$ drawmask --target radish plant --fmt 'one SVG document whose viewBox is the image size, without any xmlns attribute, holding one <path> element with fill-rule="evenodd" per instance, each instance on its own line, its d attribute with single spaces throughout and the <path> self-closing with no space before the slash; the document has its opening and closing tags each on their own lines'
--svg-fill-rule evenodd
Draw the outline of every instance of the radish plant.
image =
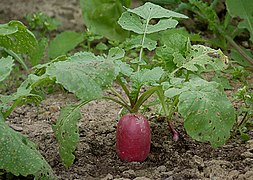
<svg viewBox="0 0 253 180">
<path fill-rule="evenodd" d="M 62 109 L 60 118 L 53 127 L 54 132 L 60 145 L 60 155 L 65 166 L 68 167 L 74 162 L 74 152 L 79 139 L 77 123 L 81 117 L 80 112 L 80 107 L 91 101 L 100 99 L 111 100 L 119 104 L 130 113 L 129 116 L 139 113 L 141 107 L 152 95 L 156 95 L 159 103 L 157 105 L 161 107 L 161 112 L 167 119 L 169 123 L 174 112 L 178 112 L 185 120 L 184 125 L 187 132 L 194 139 L 205 142 L 210 142 L 213 147 L 217 147 L 223 144 L 229 138 L 231 129 L 235 121 L 235 113 L 231 103 L 225 94 L 221 85 L 215 82 L 210 82 L 202 78 L 201 74 L 212 71 L 221 71 L 227 68 L 227 58 L 220 50 L 216 50 L 200 45 L 191 45 L 188 38 L 178 33 L 168 34 L 162 34 L 160 39 L 149 35 L 172 28 L 175 28 L 178 23 L 177 18 L 187 18 L 186 16 L 173 12 L 151 3 L 146 3 L 142 6 L 134 9 L 129 9 L 121 15 L 118 22 L 122 28 L 131 31 L 135 33 L 129 41 L 132 45 L 131 48 L 135 48 L 140 53 L 137 59 L 126 58 L 124 50 L 118 47 L 110 49 L 107 56 L 97 56 L 88 52 L 81 52 L 69 57 L 65 60 L 59 59 L 45 65 L 41 65 L 37 67 L 37 72 L 43 72 L 38 78 L 46 77 L 53 80 L 57 83 L 62 84 L 64 88 L 73 93 L 81 100 L 80 104 L 67 106 Z M 112 87 L 112 82 L 118 83 L 125 93 L 127 100 Z M 144 56 L 146 50 L 156 50 L 156 59 Z M 173 133 L 174 139 L 178 139 L 178 134 L 172 126 L 170 126 Z M 112 96 L 105 96 L 103 92 L 106 88 L 111 92 Z M 120 159 L 130 159 L 131 153 L 124 157 Z M 161 42 L 161 46 L 157 48 L 157 41 Z M 126 127 L 126 131 L 134 127 Z M 121 146 L 117 140 L 117 147 Z M 149 148 L 149 144 L 145 147 Z"/>
<path fill-rule="evenodd" d="M 77 123 L 81 118 L 80 108 L 93 100 L 109 100 L 121 105 L 127 112 L 120 120 L 117 127 L 116 148 L 120 159 L 124 161 L 144 161 L 147 157 L 150 150 L 150 140 L 151 134 L 148 122 L 140 112 L 141 108 L 153 94 L 156 99 L 153 104 L 159 109 L 158 113 L 166 117 L 175 141 L 180 138 L 179 134 L 171 125 L 172 116 L 175 112 L 179 113 L 184 120 L 184 126 L 188 134 L 194 139 L 204 142 L 210 142 L 213 147 L 217 147 L 223 145 L 230 135 L 230 131 L 235 121 L 235 112 L 231 103 L 225 94 L 223 87 L 219 83 L 205 80 L 202 75 L 209 72 L 220 72 L 227 68 L 228 59 L 220 50 L 216 50 L 200 45 L 191 45 L 189 38 L 178 32 L 168 30 L 176 27 L 180 18 L 187 18 L 186 16 L 163 8 L 148 2 L 136 9 L 127 9 L 118 20 L 119 25 L 124 29 L 134 34 L 127 40 L 124 47 L 128 46 L 128 52 L 119 47 L 111 48 L 107 55 L 101 56 L 88 52 L 79 52 L 69 57 L 61 56 L 48 63 L 37 65 L 34 73 L 29 75 L 19 88 L 16 93 L 10 96 L 1 96 L 1 103 L 2 113 L 6 118 L 16 106 L 23 103 L 23 99 L 27 100 L 42 100 L 35 88 L 53 82 L 61 85 L 68 91 L 75 94 L 81 103 L 67 105 L 61 109 L 61 113 L 59 118 L 52 128 L 59 144 L 59 151 L 61 159 L 66 167 L 71 166 L 75 158 L 74 154 L 79 138 Z M 113 86 L 113 82 L 119 84 L 125 95 L 118 93 Z M 134 58 L 126 55 L 133 49 L 138 52 L 138 57 Z M 1 166 L 0 169 L 11 170 L 6 166 Z M 152 55 L 145 56 L 147 51 L 152 51 Z M 13 106 L 4 106 L 11 102 Z M 8 75 L 9 70 L 3 74 Z M 111 92 L 105 94 L 105 90 Z"/>
</svg>

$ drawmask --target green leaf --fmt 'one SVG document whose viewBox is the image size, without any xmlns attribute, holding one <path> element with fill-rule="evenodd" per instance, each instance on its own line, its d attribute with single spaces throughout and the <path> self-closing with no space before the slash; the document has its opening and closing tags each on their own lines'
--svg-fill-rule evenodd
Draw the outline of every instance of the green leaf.
<svg viewBox="0 0 253 180">
<path fill-rule="evenodd" d="M 160 19 L 158 23 L 154 25 L 148 24 L 146 26 L 146 21 L 142 21 L 137 15 L 127 12 L 124 12 L 120 18 L 118 22 L 121 26 L 123 28 L 127 30 L 132 31 L 138 34 L 142 34 L 146 33 L 149 34 L 160 31 L 165 30 L 169 28 L 175 28 L 178 23 L 178 21 L 171 19 Z M 149 21 L 150 19 L 146 20 Z"/>
<path fill-rule="evenodd" d="M 186 91 L 190 88 L 184 85 L 185 80 L 183 78 L 179 78 L 171 76 L 169 80 L 170 81 L 163 82 L 162 85 L 164 92 L 164 96 L 170 98 L 172 98 L 176 96 L 181 94 L 181 93 Z"/>
<path fill-rule="evenodd" d="M 69 58 L 65 61 L 56 62 L 50 65 L 46 70 L 46 74 L 50 76 L 56 78 L 56 82 L 62 85 L 66 89 L 70 92 L 74 93 L 77 97 L 83 100 L 88 100 L 100 98 L 104 89 L 111 85 L 112 81 L 116 78 L 115 75 L 115 69 L 114 64 L 110 61 L 105 60 L 101 57 L 95 56 L 91 53 L 85 52 L 77 53 Z"/>
<path fill-rule="evenodd" d="M 36 179 L 57 179 L 54 175 L 53 171 L 49 165 L 42 156 L 36 148 L 36 145 L 30 141 L 24 136 L 10 128 L 5 122 L 1 114 L 0 115 L 0 169 L 3 169 L 17 176 L 21 175 L 23 176 L 34 175 Z"/>
<path fill-rule="evenodd" d="M 213 31 L 216 31 L 216 26 L 220 24 L 220 22 L 216 12 L 214 8 L 208 3 L 204 1 L 196 0 L 189 0 L 189 4 L 188 4 L 192 10 L 193 9 L 196 13 L 197 14 L 201 14 L 201 16 L 208 21 L 208 28 Z"/>
<path fill-rule="evenodd" d="M 126 76 L 129 77 L 131 76 L 134 70 L 132 69 L 130 65 L 125 62 L 122 62 L 121 60 L 118 60 L 114 61 L 114 62 L 116 70 L 115 68 L 116 73 L 115 71 L 116 76 L 117 76 L 121 73 Z"/>
<path fill-rule="evenodd" d="M 62 108 L 59 119 L 58 119 L 56 124 L 52 126 L 54 133 L 59 144 L 59 150 L 60 156 L 64 164 L 67 168 L 71 166 L 73 164 L 75 157 L 73 153 L 75 151 L 77 144 L 79 140 L 79 131 L 77 126 L 77 122 L 81 119 L 80 106 L 69 105 Z"/>
<path fill-rule="evenodd" d="M 18 21 L 11 21 L 7 24 L 4 24 L 0 25 L 0 47 L 7 48 L 5 49 L 11 50 L 18 54 L 29 54 L 36 48 L 37 44 L 37 42 L 34 35 L 27 29 L 25 25 Z"/>
<path fill-rule="evenodd" d="M 236 118 L 234 109 L 231 103 L 218 83 L 212 82 L 208 82 L 202 79 L 193 79 L 189 82 L 186 82 L 185 85 L 188 89 L 180 94 L 179 98 L 178 111 L 184 119 L 184 126 L 188 134 L 194 139 L 204 142 L 209 141 L 213 147 L 217 147 L 223 145 L 230 136 L 230 131 L 232 128 Z"/>
<path fill-rule="evenodd" d="M 152 4 L 154 3 L 147 2 L 142 6 L 138 7 L 134 9 L 128 9 L 128 11 L 137 15 L 143 18 L 144 19 L 162 18 L 168 18 L 172 17 L 177 18 L 188 18 L 188 17 L 182 14 L 171 11 L 164 8 L 158 5 Z"/>
<path fill-rule="evenodd" d="M 55 39 L 53 39 L 49 46 L 48 51 L 49 57 L 52 58 L 52 59 L 58 57 L 56 56 L 64 55 L 69 51 L 73 49 L 80 43 L 83 41 L 84 41 L 84 37 L 82 33 L 79 33 L 70 31 L 66 31 L 56 36 Z"/>
<path fill-rule="evenodd" d="M 145 24 L 141 21 L 140 17 L 134 14 L 128 12 L 124 12 L 119 19 L 118 22 L 121 27 L 126 30 L 132 31 L 138 34 L 144 34 L 145 28 Z"/>
<path fill-rule="evenodd" d="M 222 50 L 215 50 L 211 48 L 205 46 L 199 45 L 192 45 L 189 54 L 186 55 L 186 58 L 182 57 L 184 56 L 180 54 L 174 54 L 174 61 L 177 65 L 179 67 L 181 66 L 186 69 L 192 71 L 208 72 L 209 71 L 220 71 L 226 69 L 228 65 L 227 66 L 228 61 L 226 56 L 220 51 Z"/>
<path fill-rule="evenodd" d="M 172 71 L 176 68 L 176 64 L 173 60 L 175 59 L 177 63 L 178 66 L 182 65 L 182 64 L 185 60 L 185 58 L 184 57 L 190 45 L 188 37 L 185 36 L 174 31 L 173 31 L 168 30 L 161 33 L 160 41 L 163 46 L 162 47 L 158 47 L 156 51 L 157 56 L 158 56 L 161 58 L 165 65 L 165 69 Z M 180 59 L 183 58 L 183 60 Z"/>
<path fill-rule="evenodd" d="M 122 49 L 118 47 L 113 47 L 115 48 L 111 48 L 109 51 L 107 59 L 111 60 L 115 60 L 123 58 L 125 54 L 125 51 Z"/>
<path fill-rule="evenodd" d="M 189 38 L 185 35 L 181 34 L 176 31 L 172 31 L 175 29 L 171 29 L 166 31 L 165 31 L 161 33 L 161 38 L 160 40 L 162 45 L 164 45 L 169 48 L 172 48 L 174 51 L 179 52 L 182 54 L 184 54 L 188 49 L 188 44 Z"/>
<path fill-rule="evenodd" d="M 231 86 L 227 77 L 223 77 L 222 75 L 215 74 L 215 76 L 211 79 L 214 81 L 218 83 L 224 87 L 224 89 L 233 89 Z"/>
<path fill-rule="evenodd" d="M 36 86 L 41 84 L 46 85 L 46 83 L 53 81 L 49 79 L 50 78 L 44 75 L 42 76 L 37 76 L 33 74 L 30 74 L 26 80 L 22 83 L 15 93 L 14 93 L 10 95 L 1 95 L 0 93 L 0 108 L 4 109 L 4 116 L 7 117 L 12 111 L 15 107 L 20 106 L 24 104 L 31 103 L 39 104 L 42 100 L 42 98 L 41 96 L 36 94 L 33 92 L 32 91 Z"/>
<path fill-rule="evenodd" d="M 43 57 L 46 49 L 48 45 L 48 39 L 46 38 L 42 38 L 39 42 L 38 40 L 38 45 L 33 52 L 32 51 L 30 55 L 31 59 L 31 62 L 32 66 L 36 66 L 38 63 L 39 65 L 39 63 Z"/>
<path fill-rule="evenodd" d="M 15 26 L 9 26 L 9 24 L 0 24 L 0 36 L 4 36 L 16 33 L 18 30 L 19 29 Z"/>
<path fill-rule="evenodd" d="M 132 38 L 126 42 L 126 46 L 131 49 L 141 47 L 142 45 L 142 39 L 144 39 L 140 36 L 135 36 L 137 37 Z M 145 37 L 144 41 L 143 48 L 147 48 L 150 51 L 154 50 L 156 48 L 157 44 L 157 42 L 149 38 Z"/>
<path fill-rule="evenodd" d="M 131 97 L 134 99 L 137 97 L 140 89 L 143 85 L 150 85 L 158 83 L 158 82 L 162 76 L 164 72 L 162 68 L 160 67 L 156 67 L 152 69 L 141 69 L 141 71 L 138 71 L 132 74 L 130 78 L 132 83 Z"/>
<path fill-rule="evenodd" d="M 248 67 L 251 66 L 251 63 L 245 59 L 246 58 L 239 53 L 239 52 L 234 49 L 231 49 L 231 54 L 230 52 L 231 59 L 235 60 L 236 62 L 237 63 L 242 66 L 244 67 Z M 253 58 L 252 54 L 251 53 L 250 49 L 248 50 L 242 48 L 242 49 L 249 57 Z"/>
<path fill-rule="evenodd" d="M 5 58 L 4 57 L 0 59 L 0 82 L 7 78 L 10 74 L 14 65 L 14 61 L 12 57 L 10 56 L 9 56 Z"/>
<path fill-rule="evenodd" d="M 112 40 L 117 40 L 122 41 L 129 36 L 129 32 L 126 31 L 121 28 L 117 23 L 117 21 L 120 16 L 124 10 L 122 4 L 122 0 L 112 0 L 114 1 L 102 0 L 91 1 L 89 0 L 80 0 L 81 10 L 82 8 L 82 13 L 85 25 L 87 26 L 88 30 L 94 33 L 94 34 L 98 34 L 106 37 Z M 124 2 L 123 1 L 124 5 L 128 5 L 130 3 L 128 2 Z"/>
<path fill-rule="evenodd" d="M 227 9 L 230 15 L 234 17 L 239 17 L 244 20 L 240 21 L 238 27 L 241 28 L 246 28 L 250 33 L 250 39 L 252 43 L 253 41 L 253 8 L 252 10 L 253 5 L 253 1 L 251 0 L 241 0 L 239 4 L 237 0 L 227 0 L 226 3 Z"/>
<path fill-rule="evenodd" d="M 101 42 L 96 45 L 96 49 L 100 51 L 103 51 L 108 49 L 108 47 L 105 43 Z"/>
<path fill-rule="evenodd" d="M 133 83 L 136 83 L 140 85 L 149 84 L 155 83 L 159 81 L 161 77 L 164 72 L 162 68 L 160 67 L 156 67 L 152 69 L 142 69 L 142 70 L 138 72 L 138 71 L 133 74 L 133 76 L 131 76 L 131 79 Z"/>
<path fill-rule="evenodd" d="M 29 25 L 30 28 L 34 30 L 39 30 L 43 32 L 41 33 L 45 33 L 47 31 L 51 31 L 55 30 L 61 25 L 60 21 L 57 20 L 42 12 L 36 12 L 31 14 L 30 14 L 26 16 L 26 20 L 28 21 Z"/>
<path fill-rule="evenodd" d="M 171 18 L 187 18 L 187 16 L 168 10 L 160 6 L 148 2 L 144 4 L 144 5 L 134 9 L 127 9 L 127 12 L 122 13 L 121 17 L 120 17 L 118 22 L 121 26 L 123 28 L 134 32 L 138 34 L 149 34 L 160 31 L 165 30 L 169 28 L 175 28 L 178 23 L 178 21 Z M 164 18 L 159 20 L 156 24 L 152 24 L 151 25 L 150 20 L 156 18 L 156 19 L 160 18 Z"/>
</svg>

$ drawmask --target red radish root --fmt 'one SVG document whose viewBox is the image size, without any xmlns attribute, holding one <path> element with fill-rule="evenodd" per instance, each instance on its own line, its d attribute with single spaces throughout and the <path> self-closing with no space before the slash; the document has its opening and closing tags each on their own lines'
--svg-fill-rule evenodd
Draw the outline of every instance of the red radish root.
<svg viewBox="0 0 253 180">
<path fill-rule="evenodd" d="M 116 150 L 119 157 L 122 161 L 131 162 L 141 162 L 145 160 L 147 158 L 150 151 L 151 139 L 151 133 L 150 126 L 147 120 L 143 115 L 139 114 L 127 114 L 122 117 L 118 123 L 117 127 L 116 138 Z"/>
</svg>

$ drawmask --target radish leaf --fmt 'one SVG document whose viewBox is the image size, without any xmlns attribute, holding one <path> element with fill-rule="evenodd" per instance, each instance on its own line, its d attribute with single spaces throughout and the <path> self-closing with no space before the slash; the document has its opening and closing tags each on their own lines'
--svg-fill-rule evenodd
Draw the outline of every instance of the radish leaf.
<svg viewBox="0 0 253 180">
<path fill-rule="evenodd" d="M 61 111 L 59 119 L 58 119 L 56 124 L 52 126 L 54 133 L 59 144 L 59 150 L 60 156 L 63 162 L 66 167 L 70 167 L 73 164 L 75 157 L 73 154 L 76 148 L 76 146 L 79 140 L 79 133 L 78 129 L 77 124 L 81 117 L 80 110 L 80 106 L 70 105 L 69 106 L 65 106 Z"/>
<path fill-rule="evenodd" d="M 133 9 L 127 9 L 127 11 L 123 13 L 122 14 L 118 21 L 118 22 L 121 26 L 123 28 L 127 30 L 132 31 L 138 34 L 148 34 L 161 31 L 170 28 L 174 28 L 178 24 L 177 20 L 172 19 L 172 17 L 177 18 L 188 18 L 185 15 L 168 10 L 162 7 L 149 2 L 148 2 L 143 5 L 143 6 Z M 159 20 L 156 24 L 149 24 L 150 20 L 155 18 L 164 18 Z"/>
<path fill-rule="evenodd" d="M 219 50 L 215 50 L 211 48 L 205 46 L 199 45 L 193 45 L 190 50 L 185 59 L 182 55 L 183 54 L 175 53 L 174 56 L 174 62 L 179 66 L 181 66 L 186 69 L 192 71 L 198 71 L 203 72 L 214 71 L 212 70 L 218 71 L 223 70 L 227 68 L 227 57 Z"/>
<path fill-rule="evenodd" d="M 215 82 L 208 82 L 202 79 L 193 79 L 183 85 L 187 88 L 180 94 L 179 98 L 178 111 L 184 119 L 184 126 L 188 134 L 194 139 L 205 142 L 205 141 L 209 141 L 213 147 L 217 147 L 224 144 L 226 140 L 230 137 L 230 131 L 233 126 L 236 118 L 234 109 L 231 103 L 225 94 L 223 90 L 219 84 Z"/>
<path fill-rule="evenodd" d="M 56 58 L 57 56 L 64 55 L 69 51 L 73 49 L 80 43 L 84 40 L 84 35 L 80 33 L 70 31 L 66 31 L 56 36 L 55 39 L 53 39 L 49 46 L 48 50 L 48 54 L 50 58 Z"/>
<path fill-rule="evenodd" d="M 104 89 L 111 85 L 113 80 L 115 79 L 115 68 L 113 62 L 109 61 L 105 61 L 103 57 L 95 56 L 91 53 L 83 52 L 82 53 L 78 53 L 70 57 L 65 61 L 61 61 L 53 63 L 47 68 L 46 73 L 48 76 L 56 78 L 56 82 L 60 84 L 70 92 L 74 93 L 79 99 L 83 100 L 87 100 L 96 99 L 101 97 Z"/>
<path fill-rule="evenodd" d="M 20 22 L 18 21 L 11 21 L 7 24 L 4 24 L 0 25 L 0 47 L 2 47 L 13 51 L 18 54 L 30 54 L 37 46 L 37 40 L 36 40 L 34 35 Z"/>
<path fill-rule="evenodd" d="M 138 73 L 138 71 L 132 74 L 131 78 L 132 86 L 131 97 L 134 99 L 138 96 L 140 89 L 143 85 L 153 85 L 157 83 L 159 83 L 158 82 L 162 76 L 164 72 L 162 68 L 160 67 L 156 67 L 152 69 L 141 69 Z"/>
<path fill-rule="evenodd" d="M 131 49 L 136 48 L 142 47 L 142 38 L 141 36 L 137 36 L 137 37 L 132 38 L 126 42 L 126 46 Z M 144 41 L 143 48 L 147 48 L 150 51 L 154 50 L 156 48 L 157 44 L 157 42 L 149 38 L 145 37 Z"/>
<path fill-rule="evenodd" d="M 164 8 L 158 5 L 152 4 L 154 3 L 146 2 L 145 4 L 141 6 L 134 9 L 128 9 L 128 11 L 137 15 L 143 18 L 144 19 L 161 18 L 172 18 L 170 17 L 179 18 L 188 18 L 188 17 L 182 14 L 171 11 Z"/>
<path fill-rule="evenodd" d="M 34 175 L 36 179 L 57 179 L 54 175 L 53 171 L 49 165 L 42 156 L 36 148 L 36 145 L 30 141 L 24 136 L 10 128 L 4 121 L 2 116 L 0 112 L 0 165 L 0 169 L 4 169 L 8 172 L 10 172 L 16 176 L 23 175 L 21 176 Z"/>
</svg>

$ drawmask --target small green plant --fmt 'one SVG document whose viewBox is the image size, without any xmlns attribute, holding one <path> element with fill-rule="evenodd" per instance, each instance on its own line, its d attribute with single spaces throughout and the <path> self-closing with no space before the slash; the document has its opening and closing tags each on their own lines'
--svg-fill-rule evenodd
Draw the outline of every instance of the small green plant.
<svg viewBox="0 0 253 180">
<path fill-rule="evenodd" d="M 241 118 L 238 118 L 238 121 L 235 127 L 235 131 L 239 131 L 241 139 L 245 140 L 249 140 L 250 138 L 248 134 L 247 136 L 247 131 L 251 129 L 252 129 L 253 125 L 253 120 L 252 122 L 253 115 L 252 111 L 253 107 L 253 93 L 250 87 L 246 85 L 241 88 L 235 93 L 235 100 L 242 102 L 242 103 L 238 111 L 238 112 L 237 116 Z"/>
<path fill-rule="evenodd" d="M 44 36 L 49 32 L 55 30 L 59 27 L 61 23 L 57 20 L 48 16 L 48 15 L 42 12 L 35 12 L 37 13 L 33 13 L 26 16 L 26 19 L 28 22 L 30 30 L 35 31 L 40 34 Z"/>
</svg>

